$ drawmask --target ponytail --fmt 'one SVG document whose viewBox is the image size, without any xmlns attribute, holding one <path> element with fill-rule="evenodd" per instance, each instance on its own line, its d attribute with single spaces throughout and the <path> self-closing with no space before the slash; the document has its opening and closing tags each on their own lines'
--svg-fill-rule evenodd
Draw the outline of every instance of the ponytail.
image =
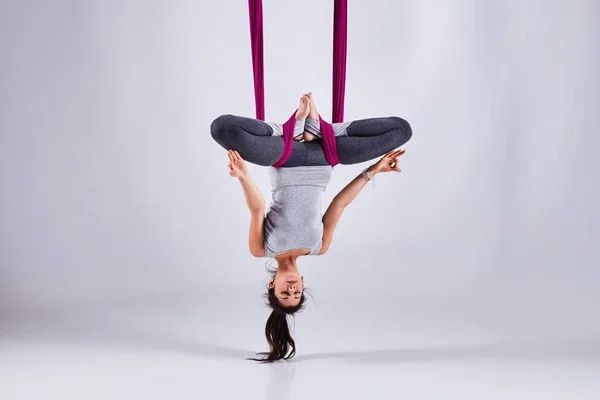
<svg viewBox="0 0 600 400">
<path fill-rule="evenodd" d="M 249 360 L 264 362 L 273 362 L 282 359 L 290 359 L 296 355 L 296 344 L 290 333 L 287 316 L 292 315 L 302 309 L 306 300 L 304 294 L 302 294 L 299 305 L 291 307 L 282 307 L 278 301 L 273 289 L 268 289 L 267 296 L 268 306 L 273 310 L 267 320 L 265 328 L 265 336 L 270 348 L 269 352 L 263 352 L 256 354 L 262 358 L 250 358 Z"/>
</svg>

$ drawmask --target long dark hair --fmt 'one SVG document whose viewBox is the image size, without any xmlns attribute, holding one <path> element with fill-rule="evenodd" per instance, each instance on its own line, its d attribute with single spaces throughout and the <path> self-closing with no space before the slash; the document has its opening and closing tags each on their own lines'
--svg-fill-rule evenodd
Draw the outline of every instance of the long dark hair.
<svg viewBox="0 0 600 400">
<path fill-rule="evenodd" d="M 275 294 L 274 288 L 268 288 L 265 297 L 267 301 L 267 305 L 272 311 L 266 322 L 265 331 L 265 336 L 270 348 L 269 352 L 264 352 L 258 353 L 256 358 L 248 358 L 250 360 L 268 363 L 283 359 L 288 360 L 295 356 L 296 352 L 296 345 L 294 339 L 292 338 L 288 323 L 288 316 L 292 317 L 297 312 L 302 310 L 306 301 L 306 297 L 303 291 L 297 306 L 284 307 L 280 304 L 278 299 Z M 268 269 L 274 278 L 276 273 L 276 269 Z"/>
</svg>

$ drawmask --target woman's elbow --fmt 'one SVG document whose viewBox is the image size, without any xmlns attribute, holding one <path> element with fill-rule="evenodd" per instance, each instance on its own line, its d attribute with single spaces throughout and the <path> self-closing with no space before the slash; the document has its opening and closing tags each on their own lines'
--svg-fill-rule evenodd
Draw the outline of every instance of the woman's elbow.
<svg viewBox="0 0 600 400">
<path fill-rule="evenodd" d="M 261 258 L 265 256 L 265 253 L 264 248 L 261 249 L 250 247 L 250 252 L 252 256 L 257 258 Z"/>
<path fill-rule="evenodd" d="M 263 199 L 257 200 L 251 205 L 249 206 L 249 210 L 251 214 L 252 215 L 261 216 L 259 217 L 264 217 L 264 215 L 266 207 L 266 202 L 263 197 Z"/>
<path fill-rule="evenodd" d="M 326 241 L 324 240 L 321 247 L 320 251 L 317 254 L 318 256 L 326 254 L 329 249 L 330 245 L 330 241 Z"/>
</svg>

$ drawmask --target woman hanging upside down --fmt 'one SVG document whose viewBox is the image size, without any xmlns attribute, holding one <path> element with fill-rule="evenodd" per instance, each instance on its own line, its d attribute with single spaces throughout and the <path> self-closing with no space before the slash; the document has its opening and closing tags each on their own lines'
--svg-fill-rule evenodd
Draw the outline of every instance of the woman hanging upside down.
<svg viewBox="0 0 600 400">
<path fill-rule="evenodd" d="M 408 122 L 398 117 L 382 117 L 333 124 L 340 163 L 346 165 L 361 163 L 381 156 L 392 150 L 401 146 L 411 138 L 412 131 Z M 262 166 L 271 166 L 279 159 L 284 149 L 283 132 L 283 125 L 261 121 L 256 119 L 230 115 L 224 115 L 217 118 L 211 125 L 211 133 L 214 140 L 227 150 L 236 150 L 244 160 Z M 328 166 L 321 143 L 317 139 L 321 139 L 319 117 L 311 92 L 301 97 L 296 117 L 292 155 L 282 167 L 317 166 Z"/>
<path fill-rule="evenodd" d="M 251 214 L 249 245 L 250 253 L 256 257 L 273 257 L 278 265 L 268 285 L 267 298 L 272 311 L 267 321 L 265 332 L 270 348 L 269 352 L 259 354 L 262 358 L 253 360 L 269 362 L 293 357 L 296 352 L 295 342 L 291 336 L 286 317 L 302 309 L 305 301 L 303 277 L 299 273 L 296 260 L 302 256 L 326 254 L 330 246 L 336 226 L 345 209 L 369 181 L 378 174 L 392 171 L 400 172 L 398 160 L 405 150 L 395 150 L 411 139 L 412 131 L 408 122 L 398 117 L 373 118 L 332 124 L 340 163 L 348 165 L 364 162 L 383 156 L 377 162 L 365 169 L 335 196 L 324 214 L 321 213 L 321 197 L 330 181 L 333 169 L 326 159 L 321 142 L 322 134 L 317 110 L 311 93 L 302 96 L 295 118 L 293 152 L 282 168 L 268 167 L 272 189 L 272 202 L 265 217 L 265 199 L 248 173 L 245 161 L 269 167 L 278 161 L 284 149 L 283 126 L 254 119 L 229 115 L 220 116 L 211 125 L 211 134 L 215 141 L 228 151 L 230 176 L 238 178 Z"/>
</svg>

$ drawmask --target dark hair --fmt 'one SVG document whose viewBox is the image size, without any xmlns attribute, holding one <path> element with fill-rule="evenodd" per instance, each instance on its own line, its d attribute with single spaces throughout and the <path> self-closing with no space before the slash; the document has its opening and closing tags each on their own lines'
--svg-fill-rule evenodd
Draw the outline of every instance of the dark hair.
<svg viewBox="0 0 600 400">
<path fill-rule="evenodd" d="M 265 295 L 267 302 L 267 306 L 273 310 L 267 320 L 265 328 L 265 335 L 270 348 L 269 352 L 262 352 L 257 354 L 258 358 L 249 358 L 249 360 L 264 362 L 273 362 L 282 359 L 290 359 L 296 355 L 296 345 L 294 340 L 291 335 L 288 323 L 288 315 L 293 317 L 295 313 L 302 310 L 306 301 L 306 297 L 303 291 L 297 306 L 284 307 L 280 304 L 273 288 L 269 288 Z M 269 270 L 274 275 L 275 271 Z"/>
</svg>

